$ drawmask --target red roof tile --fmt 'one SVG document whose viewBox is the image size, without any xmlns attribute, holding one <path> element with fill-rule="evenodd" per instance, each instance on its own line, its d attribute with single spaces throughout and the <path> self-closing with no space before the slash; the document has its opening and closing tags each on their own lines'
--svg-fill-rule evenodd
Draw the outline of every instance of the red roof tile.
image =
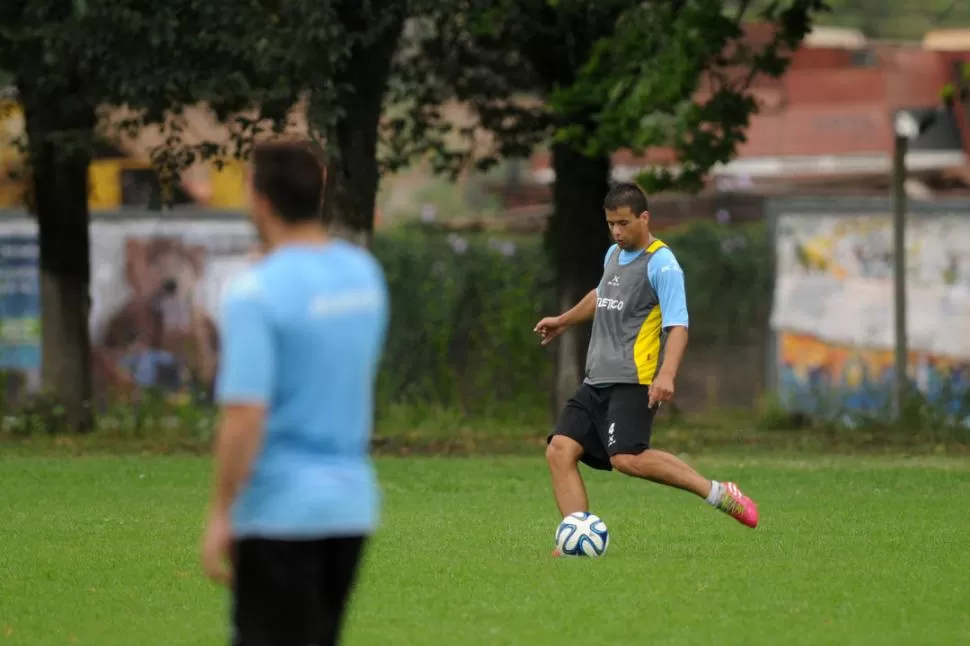
<svg viewBox="0 0 970 646">
<path fill-rule="evenodd" d="M 935 52 L 906 48 L 887 52 L 883 57 L 886 73 L 885 101 L 890 109 L 909 107 L 934 105 L 939 101 L 940 91 L 945 84 L 951 80 L 949 66 L 944 57 Z"/>
<path fill-rule="evenodd" d="M 826 49 L 799 49 L 792 58 L 789 69 L 793 71 L 805 69 L 837 69 L 851 67 L 851 52 L 845 49 Z"/>
<path fill-rule="evenodd" d="M 849 68 L 836 70 L 819 70 L 813 69 L 793 70 L 784 77 L 784 85 L 789 105 L 809 105 L 864 102 L 881 101 L 885 93 L 885 71 L 877 68 Z"/>
</svg>

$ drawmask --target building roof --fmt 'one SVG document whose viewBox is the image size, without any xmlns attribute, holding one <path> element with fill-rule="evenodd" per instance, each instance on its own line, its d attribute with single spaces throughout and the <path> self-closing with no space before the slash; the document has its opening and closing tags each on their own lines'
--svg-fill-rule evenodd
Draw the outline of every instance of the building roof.
<svg viewBox="0 0 970 646">
<path fill-rule="evenodd" d="M 804 177 L 881 174 L 888 173 L 894 138 L 892 116 L 898 109 L 933 109 L 941 104 L 940 90 L 952 77 L 955 54 L 924 50 L 917 44 L 870 43 L 863 49 L 853 49 L 848 45 L 862 41 L 848 39 L 843 43 L 825 47 L 811 46 L 798 49 L 787 74 L 782 79 L 763 79 L 751 90 L 761 109 L 753 118 L 735 159 L 716 170 L 715 175 L 753 178 Z M 939 171 L 963 167 L 968 162 L 964 150 L 970 147 L 963 110 L 957 109 L 941 121 L 941 125 L 915 142 L 908 160 L 913 171 Z M 646 165 L 676 163 L 672 152 L 665 150 L 653 150 L 636 159 L 627 151 L 619 151 L 612 157 L 617 178 L 631 176 Z M 554 179 L 546 156 L 537 156 L 535 160 L 536 180 L 548 182 Z M 814 43 L 826 42 L 830 35 L 817 33 Z"/>
<path fill-rule="evenodd" d="M 927 50 L 936 51 L 966 52 L 970 51 L 970 28 L 963 28 L 961 29 L 944 29 L 927 32 L 924 36 L 922 43 L 923 48 Z"/>
</svg>

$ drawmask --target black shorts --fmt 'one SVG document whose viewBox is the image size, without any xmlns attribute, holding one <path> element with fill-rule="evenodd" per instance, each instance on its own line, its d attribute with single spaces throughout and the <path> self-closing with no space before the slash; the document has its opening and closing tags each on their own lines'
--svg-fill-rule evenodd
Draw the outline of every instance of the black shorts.
<svg viewBox="0 0 970 646">
<path fill-rule="evenodd" d="M 649 386 L 634 384 L 619 384 L 603 387 L 595 387 L 584 383 L 567 402 L 560 415 L 555 429 L 547 441 L 556 435 L 562 435 L 578 442 L 583 448 L 582 462 L 595 469 L 612 470 L 610 459 L 613 455 L 638 454 L 650 448 L 653 421 L 657 408 L 649 405 Z"/>
<path fill-rule="evenodd" d="M 337 644 L 348 598 L 353 588 L 365 541 L 364 537 L 353 537 L 295 541 L 260 539 L 243 539 L 235 543 L 233 553 L 233 570 L 232 646 L 329 646 Z"/>
</svg>

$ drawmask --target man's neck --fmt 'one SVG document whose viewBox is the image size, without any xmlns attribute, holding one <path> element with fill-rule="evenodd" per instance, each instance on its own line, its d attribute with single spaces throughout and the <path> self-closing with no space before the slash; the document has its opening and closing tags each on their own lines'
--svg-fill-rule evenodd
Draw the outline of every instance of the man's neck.
<svg viewBox="0 0 970 646">
<path fill-rule="evenodd" d="M 269 251 L 273 251 L 282 247 L 291 246 L 313 246 L 325 244 L 331 240 L 320 223 L 313 222 L 284 228 L 275 233 L 267 246 Z"/>
<path fill-rule="evenodd" d="M 648 232 L 645 242 L 641 245 L 640 245 L 635 249 L 630 250 L 631 252 L 642 251 L 646 251 L 649 247 L 656 239 Z"/>
</svg>

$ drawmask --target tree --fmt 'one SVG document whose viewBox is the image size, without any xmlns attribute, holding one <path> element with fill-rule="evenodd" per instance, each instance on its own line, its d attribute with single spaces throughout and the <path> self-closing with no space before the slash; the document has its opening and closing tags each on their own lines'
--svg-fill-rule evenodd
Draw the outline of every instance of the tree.
<svg viewBox="0 0 970 646">
<path fill-rule="evenodd" d="M 929 30 L 945 28 L 963 28 L 970 19 L 970 4 L 961 0 L 829 0 L 832 8 L 831 14 L 824 19 L 825 24 L 842 27 L 860 29 L 867 37 L 880 38 L 909 38 L 918 40 Z"/>
<path fill-rule="evenodd" d="M 331 124 L 319 124 L 316 112 L 312 117 L 316 127 L 329 134 L 327 147 L 329 160 L 324 206 L 325 216 L 336 232 L 365 245 L 369 245 L 373 235 L 375 206 L 380 174 L 377 154 L 380 121 L 393 58 L 407 17 L 416 8 L 414 0 L 372 0 L 363 4 L 358 0 L 344 0 L 337 3 L 335 10 L 348 38 L 346 60 L 336 71 L 335 84 L 343 90 L 343 101 Z"/>
<path fill-rule="evenodd" d="M 394 161 L 427 155 L 439 170 L 455 173 L 473 158 L 478 167 L 487 167 L 502 157 L 524 157 L 542 143 L 550 140 L 555 178 L 552 215 L 546 236 L 555 269 L 561 307 L 571 306 L 598 281 L 608 240 L 601 209 L 610 177 L 610 155 L 624 147 L 638 153 L 658 146 L 675 151 L 680 170 L 657 169 L 644 178 L 651 191 L 673 188 L 696 189 L 713 165 L 731 158 L 757 105 L 748 92 L 758 75 L 778 76 L 786 70 L 787 55 L 809 31 L 812 16 L 827 7 L 821 0 L 793 0 L 771 3 L 756 16 L 769 27 L 768 41 L 752 47 L 743 38 L 748 2 L 727 13 L 719 0 L 679 0 L 647 3 L 630 0 L 459 0 L 442 4 L 437 15 L 429 17 L 402 50 L 392 82 L 388 143 Z M 564 335 L 558 354 L 557 404 L 561 404 L 582 378 L 589 328 Z M 467 106 L 473 118 L 456 129 L 469 141 L 489 132 L 494 145 L 484 155 L 478 146 L 455 147 L 448 142 L 457 127 L 441 111 L 449 102 Z"/>
<path fill-rule="evenodd" d="M 162 4 L 124 0 L 6 0 L 0 7 L 0 59 L 13 77 L 25 115 L 34 212 L 39 227 L 42 323 L 42 379 L 44 388 L 63 407 L 65 427 L 78 432 L 93 425 L 89 314 L 90 259 L 89 254 L 88 171 L 92 150 L 99 137 L 117 134 L 100 130 L 99 111 L 106 106 L 127 106 L 133 115 L 115 126 L 125 130 L 160 124 L 167 142 L 154 158 L 164 179 L 171 181 L 178 170 L 198 156 L 245 155 L 246 146 L 263 126 L 281 128 L 304 85 L 291 82 L 312 67 L 317 73 L 311 104 L 316 115 L 334 115 L 339 89 L 329 81 L 345 56 L 343 26 L 328 6 L 296 0 L 264 4 L 238 0 L 213 3 L 202 0 L 174 0 Z M 183 108 L 206 103 L 231 132 L 229 141 L 187 142 L 181 137 Z M 323 129 L 331 123 L 326 116 L 316 120 Z"/>
</svg>

